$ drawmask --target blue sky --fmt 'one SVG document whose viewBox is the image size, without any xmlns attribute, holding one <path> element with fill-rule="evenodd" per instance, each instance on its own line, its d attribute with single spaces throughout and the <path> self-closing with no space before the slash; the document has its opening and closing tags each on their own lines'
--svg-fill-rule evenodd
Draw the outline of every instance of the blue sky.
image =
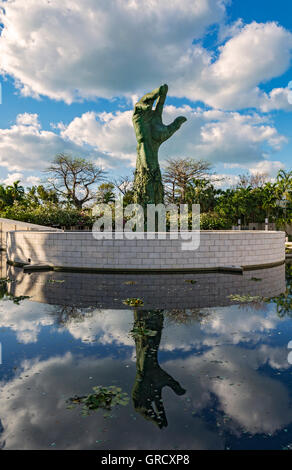
<svg viewBox="0 0 292 470">
<path fill-rule="evenodd" d="M 292 4 L 287 0 L 272 2 L 260 0 L 151 0 L 62 0 L 0 0 L 2 31 L 0 38 L 0 66 L 2 89 L 2 101 L 0 117 L 0 181 L 7 183 L 19 179 L 27 186 L 43 180 L 43 170 L 56 153 L 63 151 L 92 159 L 107 170 L 110 176 L 130 174 L 134 170 L 136 145 L 131 119 L 133 104 L 138 97 L 165 82 L 170 86 L 164 116 L 165 124 L 182 114 L 189 119 L 175 136 L 161 147 L 160 158 L 162 164 L 169 157 L 186 157 L 203 158 L 211 162 L 216 172 L 226 176 L 226 184 L 234 184 L 237 174 L 265 172 L 273 178 L 280 168 L 291 169 L 292 132 L 291 119 L 292 106 L 288 101 L 288 82 L 292 80 L 291 67 L 292 35 Z"/>
</svg>

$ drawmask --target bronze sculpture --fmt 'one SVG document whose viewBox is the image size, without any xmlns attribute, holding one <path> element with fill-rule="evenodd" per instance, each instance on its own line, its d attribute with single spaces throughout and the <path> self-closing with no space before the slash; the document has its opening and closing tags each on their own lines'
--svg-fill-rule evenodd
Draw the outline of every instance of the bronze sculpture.
<svg viewBox="0 0 292 470">
<path fill-rule="evenodd" d="M 158 158 L 158 151 L 161 144 L 170 138 L 181 126 L 187 119 L 182 116 L 177 117 L 170 125 L 164 125 L 162 121 L 162 116 L 163 108 L 168 90 L 168 86 L 165 84 L 143 96 L 135 105 L 133 116 L 133 123 L 136 135 L 137 143 L 137 158 L 134 185 L 134 202 L 145 207 L 149 204 L 158 204 L 164 202 L 164 192 Z M 155 109 L 152 107 L 157 99 L 157 103 Z"/>
</svg>

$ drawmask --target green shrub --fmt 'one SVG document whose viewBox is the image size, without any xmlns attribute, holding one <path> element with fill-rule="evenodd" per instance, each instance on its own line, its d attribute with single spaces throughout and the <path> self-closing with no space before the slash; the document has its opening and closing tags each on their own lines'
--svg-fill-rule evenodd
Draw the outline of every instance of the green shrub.
<svg viewBox="0 0 292 470">
<path fill-rule="evenodd" d="M 74 226 L 87 226 L 91 227 L 95 219 L 85 210 L 79 210 L 73 207 L 61 207 L 58 205 L 52 203 L 35 207 L 26 207 L 20 204 L 15 203 L 12 207 L 7 207 L 0 212 L 1 217 L 38 224 L 46 226 L 56 226 L 60 227 L 63 226 L 67 227 Z"/>
<path fill-rule="evenodd" d="M 201 230 L 219 230 L 230 229 L 232 226 L 232 222 L 227 219 L 222 217 L 215 213 L 210 212 L 208 213 L 202 213 L 200 217 L 200 226 Z"/>
</svg>

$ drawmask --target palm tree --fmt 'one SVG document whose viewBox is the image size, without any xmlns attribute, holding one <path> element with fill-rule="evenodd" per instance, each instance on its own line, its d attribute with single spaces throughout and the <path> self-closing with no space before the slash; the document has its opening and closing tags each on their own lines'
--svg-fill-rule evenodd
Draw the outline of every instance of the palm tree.
<svg viewBox="0 0 292 470">
<path fill-rule="evenodd" d="M 25 192 L 25 191 L 24 187 L 20 185 L 20 180 L 16 181 L 13 184 L 6 187 L 6 192 L 12 196 L 10 197 L 14 200 L 19 201 L 23 199 Z"/>
<path fill-rule="evenodd" d="M 277 185 L 278 194 L 282 196 L 283 198 L 287 200 L 291 200 L 292 196 L 292 171 L 290 171 L 280 170 L 277 175 L 276 183 Z"/>
<path fill-rule="evenodd" d="M 1 209 L 5 208 L 5 207 L 13 204 L 13 201 L 11 197 L 7 192 L 7 191 L 4 185 L 0 185 L 0 207 Z"/>
<path fill-rule="evenodd" d="M 280 170 L 277 175 L 276 183 L 277 185 L 277 195 L 280 201 L 280 206 L 284 208 L 284 213 L 283 224 L 286 228 L 286 226 L 289 222 L 291 218 L 291 211 L 290 209 L 287 215 L 287 205 L 291 210 L 292 194 L 292 171 Z M 282 201 L 283 205 L 281 205 Z"/>
<path fill-rule="evenodd" d="M 269 218 L 276 208 L 277 206 L 277 190 L 276 183 L 267 182 L 263 188 L 261 188 L 262 196 L 262 206 L 266 213 L 266 217 L 268 217 Z"/>
</svg>

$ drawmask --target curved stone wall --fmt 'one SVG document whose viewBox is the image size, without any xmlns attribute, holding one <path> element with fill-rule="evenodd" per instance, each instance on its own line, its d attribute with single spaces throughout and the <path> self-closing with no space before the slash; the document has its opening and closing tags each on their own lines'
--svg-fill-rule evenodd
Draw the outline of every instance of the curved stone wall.
<svg viewBox="0 0 292 470">
<path fill-rule="evenodd" d="M 117 269 L 164 269 L 202 269 L 222 267 L 247 267 L 276 264 L 285 260 L 285 232 L 248 231 L 201 231 L 200 236 L 200 244 L 196 250 L 182 250 L 183 239 L 170 239 L 170 234 L 164 234 L 167 239 L 146 239 L 101 240 L 95 239 L 91 232 L 39 232 L 13 231 L 7 233 L 7 256 L 10 261 L 19 263 L 46 264 L 59 267 L 71 268 Z"/>
<path fill-rule="evenodd" d="M 53 228 L 35 224 L 4 218 L 0 218 L 0 248 L 5 250 L 6 246 L 7 232 L 14 231 L 46 231 L 44 232 L 52 231 L 57 232 L 57 231 L 61 232 L 61 229 Z"/>
</svg>

